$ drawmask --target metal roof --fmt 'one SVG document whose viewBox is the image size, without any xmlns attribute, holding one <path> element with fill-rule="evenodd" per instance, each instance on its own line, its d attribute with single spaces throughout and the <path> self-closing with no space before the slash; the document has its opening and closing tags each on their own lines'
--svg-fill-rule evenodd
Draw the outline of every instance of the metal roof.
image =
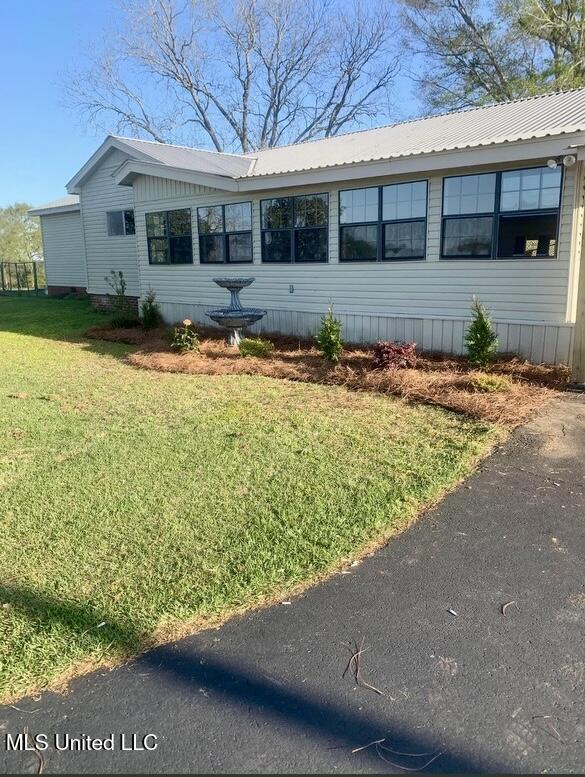
<svg viewBox="0 0 585 777">
<path fill-rule="evenodd" d="M 439 115 L 304 143 L 264 150 L 256 153 L 256 161 L 250 175 L 255 177 L 320 169 L 335 166 L 455 150 L 459 150 L 585 131 L 585 88 L 537 96 L 458 112 Z"/>
<path fill-rule="evenodd" d="M 29 215 L 37 216 L 42 215 L 50 215 L 51 213 L 68 212 L 78 211 L 80 208 L 80 198 L 76 195 L 67 195 L 29 210 Z"/>
<path fill-rule="evenodd" d="M 272 176 L 321 170 L 365 163 L 436 154 L 443 152 L 471 150 L 536 139 L 554 138 L 585 131 L 585 88 L 552 93 L 462 111 L 427 117 L 390 125 L 302 143 L 261 150 L 248 154 L 231 154 L 123 137 L 109 136 L 100 147 L 68 184 L 68 190 L 76 192 L 99 161 L 113 148 L 121 149 L 134 162 L 157 167 L 155 174 L 161 175 L 161 166 L 169 169 L 169 178 L 183 174 L 215 179 L 208 185 L 221 187 L 229 181 L 237 188 L 245 182 Z"/>
<path fill-rule="evenodd" d="M 242 155 L 222 153 L 188 147 L 122 137 L 116 138 L 127 146 L 149 157 L 154 161 L 169 166 L 192 171 L 236 178 L 246 176 L 253 160 L 249 157 Z"/>
</svg>

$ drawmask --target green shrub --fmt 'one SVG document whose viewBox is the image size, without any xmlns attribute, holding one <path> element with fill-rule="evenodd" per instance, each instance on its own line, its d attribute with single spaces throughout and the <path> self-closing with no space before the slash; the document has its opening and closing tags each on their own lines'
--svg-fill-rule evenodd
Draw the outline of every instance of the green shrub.
<svg viewBox="0 0 585 777">
<path fill-rule="evenodd" d="M 127 311 L 129 303 L 125 293 L 127 285 L 122 271 L 111 270 L 109 276 L 105 276 L 104 279 L 108 285 L 112 290 L 113 294 L 109 294 L 113 311 L 116 313 L 123 311 Z"/>
<path fill-rule="evenodd" d="M 172 348 L 181 352 L 192 351 L 200 351 L 200 346 L 199 337 L 190 319 L 184 319 L 181 325 L 175 327 L 171 344 Z"/>
<path fill-rule="evenodd" d="M 481 392 L 488 393 L 505 392 L 511 390 L 512 386 L 512 383 L 509 378 L 492 374 L 478 373 L 472 377 L 470 382 L 472 387 L 476 390 Z"/>
<path fill-rule="evenodd" d="M 116 313 L 111 317 L 109 322 L 111 327 L 123 329 L 139 327 L 142 324 L 138 316 L 130 310 L 123 310 Z"/>
<path fill-rule="evenodd" d="M 122 271 L 111 270 L 109 275 L 103 278 L 112 290 L 113 294 L 108 295 L 111 303 L 112 315 L 110 319 L 110 325 L 115 328 L 130 328 L 140 326 L 140 321 L 138 316 L 132 309 L 130 301 L 126 296 L 126 282 Z"/>
<path fill-rule="evenodd" d="M 472 309 L 473 321 L 469 326 L 465 338 L 465 342 L 469 361 L 485 369 L 493 359 L 498 349 L 498 339 L 487 310 L 474 295 L 472 303 Z"/>
<path fill-rule="evenodd" d="M 159 305 L 155 302 L 156 294 L 151 288 L 141 304 L 141 316 L 142 324 L 145 329 L 153 329 L 159 326 L 162 322 L 162 316 Z"/>
<path fill-rule="evenodd" d="M 245 338 L 240 341 L 238 346 L 241 357 L 250 357 L 263 358 L 267 357 L 274 348 L 273 343 L 268 340 L 260 338 Z"/>
<path fill-rule="evenodd" d="M 320 330 L 316 338 L 317 342 L 324 357 L 329 361 L 336 363 L 340 360 L 343 349 L 343 341 L 341 336 L 342 324 L 334 315 L 332 306 L 330 306 L 326 315 L 322 318 Z"/>
</svg>

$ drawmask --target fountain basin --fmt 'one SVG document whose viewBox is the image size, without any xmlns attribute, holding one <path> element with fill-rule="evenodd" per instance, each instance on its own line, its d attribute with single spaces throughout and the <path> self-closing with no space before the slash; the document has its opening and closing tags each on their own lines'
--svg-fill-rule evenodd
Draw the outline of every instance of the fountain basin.
<svg viewBox="0 0 585 777">
<path fill-rule="evenodd" d="M 251 277 L 246 278 L 242 277 L 236 278 L 213 278 L 213 280 L 220 288 L 226 288 L 230 290 L 235 289 L 240 290 L 250 285 L 254 282 L 255 278 Z"/>
<path fill-rule="evenodd" d="M 253 308 L 243 308 L 238 311 L 234 310 L 219 309 L 207 311 L 206 315 L 219 325 L 226 327 L 245 328 L 260 320 L 266 315 L 266 311 Z"/>
</svg>

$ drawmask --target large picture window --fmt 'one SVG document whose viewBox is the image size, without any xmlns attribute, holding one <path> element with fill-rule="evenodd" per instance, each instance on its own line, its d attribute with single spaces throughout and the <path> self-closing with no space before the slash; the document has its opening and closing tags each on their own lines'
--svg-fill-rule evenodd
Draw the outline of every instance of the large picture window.
<svg viewBox="0 0 585 777">
<path fill-rule="evenodd" d="M 443 186 L 442 258 L 505 258 L 537 256 L 556 257 L 562 169 L 546 167 L 444 178 Z"/>
<path fill-rule="evenodd" d="M 251 263 L 253 258 L 252 245 L 252 209 L 251 202 L 229 204 L 198 208 L 198 223 L 200 258 L 200 263 Z"/>
<path fill-rule="evenodd" d="M 426 249 L 427 181 L 420 181 L 341 191 L 339 196 L 340 214 L 340 261 L 380 261 L 414 259 L 424 259 Z"/>
<path fill-rule="evenodd" d="M 149 264 L 184 264 L 193 262 L 191 227 L 191 209 L 181 209 L 146 214 L 146 226 L 149 260 Z"/>
<path fill-rule="evenodd" d="M 261 201 L 262 251 L 262 261 L 268 263 L 287 263 L 328 262 L 328 224 L 329 198 L 327 193 L 319 194 L 300 195 L 295 197 L 274 198 Z"/>
</svg>

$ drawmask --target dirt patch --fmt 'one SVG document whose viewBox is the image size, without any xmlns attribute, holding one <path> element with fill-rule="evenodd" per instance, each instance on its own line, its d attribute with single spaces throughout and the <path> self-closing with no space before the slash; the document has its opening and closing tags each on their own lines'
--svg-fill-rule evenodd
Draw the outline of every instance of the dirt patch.
<svg viewBox="0 0 585 777">
<path fill-rule="evenodd" d="M 275 347 L 267 358 L 242 358 L 237 350 L 227 346 L 221 333 L 216 329 L 197 327 L 202 339 L 200 353 L 177 353 L 170 350 L 168 330 L 163 328 L 146 332 L 140 329 L 110 329 L 93 327 L 87 336 L 138 345 L 138 349 L 126 358 L 135 367 L 165 372 L 214 375 L 257 375 L 294 381 L 343 386 L 358 391 L 371 391 L 399 396 L 411 401 L 430 403 L 490 422 L 515 426 L 529 419 L 566 384 L 568 372 L 565 368 L 534 364 L 512 357 L 499 359 L 491 368 L 490 373 L 509 378 L 508 390 L 487 393 L 477 390 L 473 380 L 479 373 L 460 357 L 428 353 L 419 355 L 416 369 L 373 370 L 371 349 L 360 345 L 347 345 L 340 364 L 332 365 L 324 360 L 312 341 L 277 335 L 262 335 L 271 339 Z"/>
</svg>

